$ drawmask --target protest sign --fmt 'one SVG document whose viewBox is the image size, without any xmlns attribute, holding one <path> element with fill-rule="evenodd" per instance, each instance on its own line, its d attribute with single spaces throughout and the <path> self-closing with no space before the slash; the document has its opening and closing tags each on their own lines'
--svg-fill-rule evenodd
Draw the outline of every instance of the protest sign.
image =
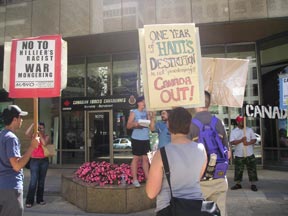
<svg viewBox="0 0 288 216">
<path fill-rule="evenodd" d="M 202 57 L 202 66 L 204 81 L 204 89 L 211 94 L 211 105 L 216 105 L 232 107 L 242 107 L 243 105 L 245 89 L 247 80 L 249 60 L 243 59 L 216 58 L 215 58 Z"/>
<path fill-rule="evenodd" d="M 3 82 L 3 88 L 8 92 L 10 98 L 60 97 L 61 89 L 66 88 L 67 78 L 67 43 L 61 39 L 61 35 L 53 35 L 49 36 L 42 36 L 30 38 L 16 39 L 9 43 L 5 43 L 4 65 Z"/>
<path fill-rule="evenodd" d="M 141 71 L 143 75 L 143 81 L 146 106 L 148 110 L 153 110 L 170 109 L 177 106 L 190 107 L 198 107 L 204 105 L 204 92 L 201 68 L 201 57 L 199 35 L 198 29 L 196 28 L 194 24 L 166 24 L 162 25 L 145 25 L 144 28 L 139 30 L 139 39 L 141 58 Z"/>
</svg>

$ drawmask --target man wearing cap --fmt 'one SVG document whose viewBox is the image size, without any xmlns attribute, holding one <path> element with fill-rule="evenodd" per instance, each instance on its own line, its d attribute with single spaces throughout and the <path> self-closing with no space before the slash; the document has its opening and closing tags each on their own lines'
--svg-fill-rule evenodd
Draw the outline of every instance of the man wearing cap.
<svg viewBox="0 0 288 216">
<path fill-rule="evenodd" d="M 230 189 L 233 190 L 242 189 L 241 183 L 243 175 L 244 167 L 246 164 L 249 180 L 251 184 L 251 190 L 256 191 L 258 190 L 255 184 L 256 181 L 258 181 L 256 165 L 256 160 L 253 149 L 254 145 L 257 140 L 254 132 L 252 128 L 248 128 L 244 129 L 244 118 L 241 116 L 236 117 L 237 127 L 231 131 L 230 138 L 230 144 L 235 146 L 235 153 L 234 151 L 235 159 L 235 164 L 234 181 L 237 183 Z"/>
<path fill-rule="evenodd" d="M 133 158 L 131 164 L 131 169 L 133 180 L 133 185 L 136 187 L 140 187 L 140 183 L 139 183 L 137 175 L 138 165 L 140 161 L 142 161 L 142 165 L 146 179 L 148 176 L 149 164 L 147 154 L 150 151 L 149 128 L 140 124 L 141 119 L 142 120 L 147 120 L 148 118 L 147 112 L 145 108 L 145 101 L 143 96 L 141 96 L 136 99 L 137 107 L 137 109 L 130 110 L 130 114 L 127 123 L 127 129 L 133 129 L 131 137 Z"/>
<path fill-rule="evenodd" d="M 23 180 L 24 176 L 22 167 L 23 168 L 29 160 L 31 155 L 33 151 L 38 145 L 38 138 L 33 138 L 29 147 L 25 154 L 21 157 L 20 150 L 20 142 L 18 138 L 15 134 L 16 130 L 20 128 L 23 121 L 22 116 L 28 115 L 28 112 L 23 111 L 16 105 L 10 105 L 3 110 L 2 117 L 5 127 L 0 133 L 0 194 L 2 194 L 0 197 L 0 216 L 22 216 L 24 208 L 23 205 Z"/>
</svg>

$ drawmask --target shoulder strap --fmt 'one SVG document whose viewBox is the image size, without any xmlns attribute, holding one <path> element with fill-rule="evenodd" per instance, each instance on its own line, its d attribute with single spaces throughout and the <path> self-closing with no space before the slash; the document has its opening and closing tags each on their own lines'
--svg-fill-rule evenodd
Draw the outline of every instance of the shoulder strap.
<svg viewBox="0 0 288 216">
<path fill-rule="evenodd" d="M 168 161 L 166 152 L 165 147 L 161 147 L 163 148 L 160 148 L 160 151 L 161 155 L 164 168 L 164 170 L 167 180 L 170 190 L 171 195 L 171 199 L 173 197 L 171 185 L 170 178 L 170 170 Z"/>
<path fill-rule="evenodd" d="M 215 130 L 216 129 L 216 125 L 218 120 L 216 117 L 217 116 L 213 116 L 211 119 L 210 126 Z"/>
<path fill-rule="evenodd" d="M 222 138 L 224 138 L 219 136 L 221 135 L 217 132 L 216 127 L 216 125 L 218 121 L 217 117 L 215 116 L 213 116 L 211 120 L 211 123 L 210 124 L 213 129 L 217 133 L 218 137 L 215 139 L 220 139 L 218 140 L 222 142 L 220 144 L 220 142 L 216 142 L 218 145 L 219 150 L 220 148 L 220 152 L 222 155 L 222 157 L 228 159 L 227 155 L 224 152 L 224 147 L 222 141 Z"/>
<path fill-rule="evenodd" d="M 195 118 L 193 118 L 192 121 L 200 130 L 203 128 L 203 125 L 201 121 Z"/>
</svg>

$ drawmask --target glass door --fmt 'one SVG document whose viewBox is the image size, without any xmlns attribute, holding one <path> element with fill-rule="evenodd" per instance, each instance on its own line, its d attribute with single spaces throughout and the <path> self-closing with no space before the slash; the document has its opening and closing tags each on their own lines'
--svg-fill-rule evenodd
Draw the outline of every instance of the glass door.
<svg viewBox="0 0 288 216">
<path fill-rule="evenodd" d="M 108 110 L 110 111 L 89 111 L 87 115 L 87 134 L 87 140 L 88 146 L 87 144 L 88 160 L 91 161 L 100 161 L 105 160 L 111 162 L 109 163 L 113 163 L 113 147 L 112 149 L 113 132 L 112 134 L 113 128 L 111 123 L 112 119 L 112 111 Z"/>
<path fill-rule="evenodd" d="M 288 75 L 288 54 L 288 31 L 283 33 L 279 34 L 257 41 L 257 48 L 258 64 L 260 69 L 261 91 L 262 105 L 279 106 L 279 96 L 280 92 L 279 85 L 279 75 Z M 287 169 L 288 161 L 288 137 L 287 132 L 288 124 L 287 119 L 270 119 L 266 118 L 261 120 L 263 121 L 262 127 L 263 151 L 263 164 L 264 168 Z"/>
</svg>

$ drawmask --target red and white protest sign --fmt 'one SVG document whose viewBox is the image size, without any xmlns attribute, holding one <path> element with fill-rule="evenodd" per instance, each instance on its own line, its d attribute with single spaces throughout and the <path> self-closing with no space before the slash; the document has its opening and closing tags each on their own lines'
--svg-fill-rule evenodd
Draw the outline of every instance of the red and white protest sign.
<svg viewBox="0 0 288 216">
<path fill-rule="evenodd" d="M 6 88 L 8 86 L 9 98 L 24 98 L 47 97 L 59 97 L 61 92 L 61 86 L 63 86 L 61 82 L 61 74 L 62 66 L 61 68 L 62 52 L 62 39 L 60 35 L 52 35 L 48 36 L 41 36 L 37 37 L 12 40 L 10 62 L 10 74 Z"/>
</svg>

